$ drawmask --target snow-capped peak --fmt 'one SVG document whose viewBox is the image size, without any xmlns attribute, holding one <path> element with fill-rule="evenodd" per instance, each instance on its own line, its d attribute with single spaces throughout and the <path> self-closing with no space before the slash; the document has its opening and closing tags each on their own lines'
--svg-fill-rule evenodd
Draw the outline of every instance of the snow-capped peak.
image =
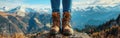
<svg viewBox="0 0 120 38">
<path fill-rule="evenodd" d="M 6 12 L 11 13 L 13 13 L 20 16 L 24 17 L 26 13 L 25 12 L 25 7 L 21 6 L 18 6 L 18 7 L 11 9 L 8 11 Z"/>
<path fill-rule="evenodd" d="M 10 13 L 14 13 L 20 16 L 24 17 L 27 13 L 29 13 L 33 12 L 31 13 L 36 12 L 34 9 L 25 7 L 26 6 L 19 6 L 17 7 L 12 9 L 7 12 Z"/>
<path fill-rule="evenodd" d="M 2 12 L 7 11 L 10 9 L 6 7 L 2 7 L 1 9 L 0 7 L 0 11 L 4 11 Z"/>
</svg>

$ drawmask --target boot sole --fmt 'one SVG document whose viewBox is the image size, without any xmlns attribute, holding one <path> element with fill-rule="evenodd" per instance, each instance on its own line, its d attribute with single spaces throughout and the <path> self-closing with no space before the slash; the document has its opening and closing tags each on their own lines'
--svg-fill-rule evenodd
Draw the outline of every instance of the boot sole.
<svg viewBox="0 0 120 38">
<path fill-rule="evenodd" d="M 59 33 L 55 31 L 50 31 L 50 35 L 57 35 Z"/>
<path fill-rule="evenodd" d="M 70 36 L 74 34 L 72 33 L 71 33 L 67 31 L 68 32 L 63 32 L 62 34 L 66 36 Z"/>
</svg>

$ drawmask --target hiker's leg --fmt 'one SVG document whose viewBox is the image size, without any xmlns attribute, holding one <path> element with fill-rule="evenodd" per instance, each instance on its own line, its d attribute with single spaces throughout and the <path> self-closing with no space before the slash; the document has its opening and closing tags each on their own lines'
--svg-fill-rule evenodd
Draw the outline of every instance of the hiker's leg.
<svg viewBox="0 0 120 38">
<path fill-rule="evenodd" d="M 73 30 L 70 23 L 71 17 L 70 10 L 71 12 L 71 0 L 64 0 L 62 1 L 63 7 L 63 12 L 62 25 L 62 34 L 68 36 L 73 34 Z"/>
<path fill-rule="evenodd" d="M 51 28 L 50 33 L 51 35 L 55 35 L 59 33 L 60 29 L 60 12 L 59 7 L 60 9 L 60 0 L 51 0 L 51 4 L 52 12 L 52 20 L 53 24 Z"/>
<path fill-rule="evenodd" d="M 62 0 L 63 10 L 63 12 L 68 11 L 69 11 L 70 13 L 71 9 L 72 0 Z"/>
<path fill-rule="evenodd" d="M 52 12 L 59 12 L 60 10 L 60 0 L 51 0 L 51 4 Z"/>
</svg>

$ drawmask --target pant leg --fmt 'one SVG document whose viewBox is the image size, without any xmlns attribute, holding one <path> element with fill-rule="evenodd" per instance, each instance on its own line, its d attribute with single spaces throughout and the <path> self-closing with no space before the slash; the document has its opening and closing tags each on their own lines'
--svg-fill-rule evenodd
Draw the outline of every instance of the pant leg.
<svg viewBox="0 0 120 38">
<path fill-rule="evenodd" d="M 60 10 L 60 0 L 51 0 L 51 4 L 52 12 L 59 12 Z"/>
<path fill-rule="evenodd" d="M 72 0 L 62 0 L 63 10 L 63 12 L 68 11 L 69 11 L 70 13 L 71 9 Z"/>
</svg>

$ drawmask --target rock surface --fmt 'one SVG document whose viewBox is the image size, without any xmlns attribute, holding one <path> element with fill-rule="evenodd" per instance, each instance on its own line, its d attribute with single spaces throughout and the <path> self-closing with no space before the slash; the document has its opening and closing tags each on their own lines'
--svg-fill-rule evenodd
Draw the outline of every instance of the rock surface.
<svg viewBox="0 0 120 38">
<path fill-rule="evenodd" d="M 41 33 L 34 34 L 30 37 L 28 38 L 92 38 L 86 33 L 74 32 L 74 34 L 70 36 L 65 36 L 61 34 L 58 34 L 54 36 L 50 36 L 48 31 L 42 31 L 44 32 L 39 32 Z"/>
</svg>

